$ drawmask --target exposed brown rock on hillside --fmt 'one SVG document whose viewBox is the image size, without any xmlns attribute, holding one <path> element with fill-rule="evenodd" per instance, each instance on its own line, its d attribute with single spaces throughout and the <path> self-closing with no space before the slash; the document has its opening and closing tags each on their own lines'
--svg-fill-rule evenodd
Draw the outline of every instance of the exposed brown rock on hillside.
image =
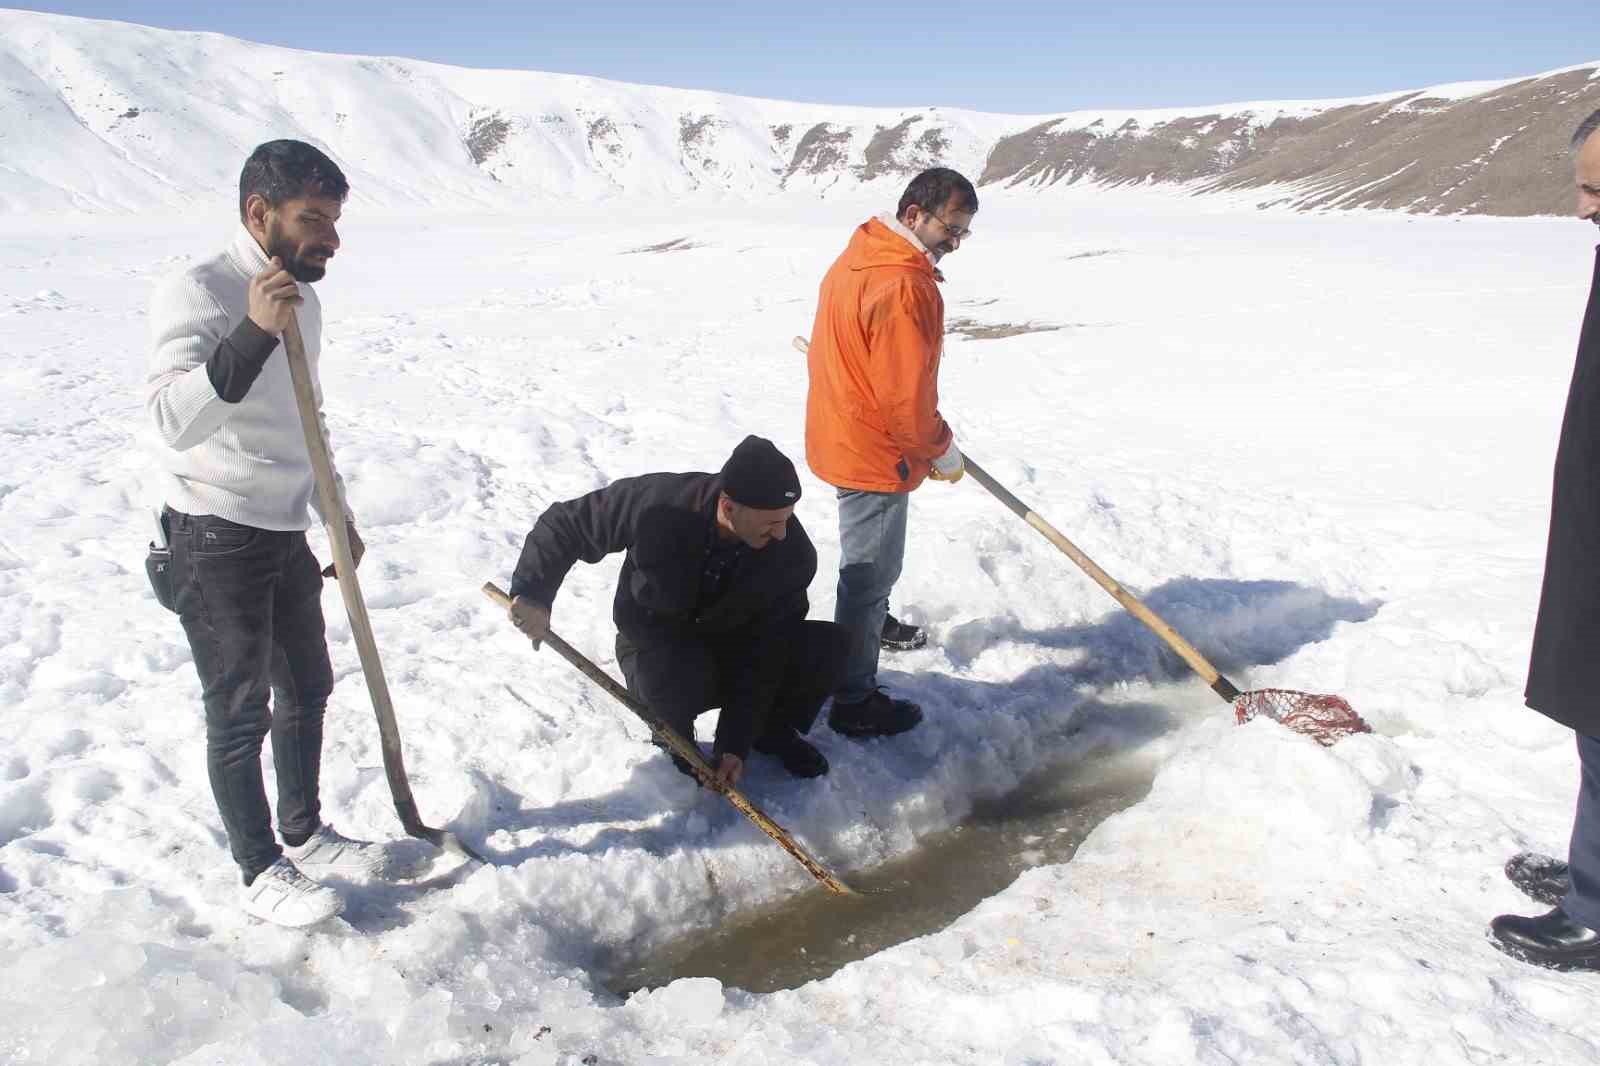
<svg viewBox="0 0 1600 1066">
<path fill-rule="evenodd" d="M 861 177 L 867 181 L 887 172 L 896 172 L 895 159 L 896 153 L 901 149 L 912 126 L 921 121 L 921 116 L 913 116 L 892 127 L 879 127 L 864 151 L 864 164 L 860 169 Z"/>
<path fill-rule="evenodd" d="M 785 181 L 799 171 L 815 175 L 842 168 L 847 164 L 852 133 L 848 128 L 836 129 L 828 123 L 818 123 L 808 130 L 799 140 L 785 176 Z"/>
<path fill-rule="evenodd" d="M 1512 216 L 1561 213 L 1568 209 L 1570 175 L 1567 142 L 1575 123 L 1600 104 L 1600 84 L 1592 67 L 1519 82 L 1455 101 L 1405 93 L 1381 102 L 1334 107 L 1304 118 L 1281 118 L 1258 126 L 1249 112 L 1182 117 L 1145 129 L 1132 119 L 1112 130 L 1099 121 L 1074 129 L 1058 118 L 999 140 L 988 156 L 979 184 L 1048 184 L 1082 181 L 1113 185 L 1135 182 L 1195 182 L 1197 192 L 1283 188 L 1283 195 L 1262 200 L 1302 208 L 1387 208 L 1414 212 L 1477 213 Z"/>
</svg>

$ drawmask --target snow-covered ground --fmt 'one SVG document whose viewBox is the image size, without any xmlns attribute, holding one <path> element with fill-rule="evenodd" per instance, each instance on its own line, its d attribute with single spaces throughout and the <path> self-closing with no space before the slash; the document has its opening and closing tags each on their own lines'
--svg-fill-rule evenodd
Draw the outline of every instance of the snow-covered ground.
<svg viewBox="0 0 1600 1066">
<path fill-rule="evenodd" d="M 353 204 L 327 281 L 324 380 L 335 449 L 369 548 L 363 576 L 423 817 L 454 829 L 495 859 L 476 871 L 441 861 L 415 884 L 349 884 L 347 918 L 293 933 L 245 919 L 206 781 L 197 682 L 179 626 L 147 594 L 141 563 L 151 524 L 142 402 L 146 300 L 155 277 L 220 246 L 232 226 L 226 201 L 174 218 L 0 220 L 0 948 L 0 1061 L 8 1063 L 875 1063 L 1574 1063 L 1600 1059 L 1596 976 L 1551 974 L 1501 957 L 1484 937 L 1494 913 L 1534 909 L 1499 874 L 1505 857 L 1527 846 L 1563 854 L 1577 776 L 1571 736 L 1520 705 L 1541 564 L 1551 462 L 1595 235 L 1573 221 L 1265 214 L 1153 192 L 1069 190 L 1051 197 L 985 192 L 976 238 L 946 263 L 949 318 L 1064 327 L 1000 340 L 950 340 L 942 402 L 964 448 L 1201 646 L 1238 683 L 1343 693 L 1379 731 L 1326 749 L 1263 721 L 1244 727 L 1065 559 L 971 482 L 919 490 L 899 606 L 932 626 L 932 648 L 891 662 L 890 682 L 928 706 L 925 726 L 893 741 L 857 745 L 819 729 L 833 773 L 808 784 L 754 762 L 748 793 L 846 873 L 902 853 L 1036 768 L 1086 746 L 1157 745 L 1162 765 L 1150 797 L 1100 826 L 1069 865 L 1035 869 L 944 932 L 902 945 L 798 990 L 758 996 L 692 979 L 617 1002 L 598 977 L 626 954 L 810 886 L 805 873 L 725 804 L 692 791 L 625 714 L 551 653 L 533 654 L 477 589 L 507 579 L 522 537 L 544 505 L 639 471 L 714 468 L 744 433 L 763 433 L 800 456 L 805 372 L 788 338 L 808 330 L 819 276 L 873 203 L 781 197 L 736 207 L 655 203 L 543 207 L 529 216 L 376 216 Z M 324 804 L 341 830 L 395 836 L 374 723 L 337 591 L 324 594 L 337 676 L 324 759 Z M 555 607 L 558 630 L 610 669 L 612 563 L 575 569 Z M 823 556 L 812 614 L 829 616 L 838 545 L 829 493 L 809 476 L 799 512 Z M 686 250 L 637 252 L 684 237 Z"/>
</svg>

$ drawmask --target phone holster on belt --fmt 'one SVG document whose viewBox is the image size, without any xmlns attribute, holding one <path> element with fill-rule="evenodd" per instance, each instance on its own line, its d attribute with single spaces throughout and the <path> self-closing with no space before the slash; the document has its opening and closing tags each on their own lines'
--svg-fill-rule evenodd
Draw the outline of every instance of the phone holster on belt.
<svg viewBox="0 0 1600 1066">
<path fill-rule="evenodd" d="M 158 539 L 150 543 L 145 565 L 148 577 L 156 599 L 167 610 L 176 612 L 176 596 L 166 512 L 164 509 L 157 518 Z"/>
</svg>

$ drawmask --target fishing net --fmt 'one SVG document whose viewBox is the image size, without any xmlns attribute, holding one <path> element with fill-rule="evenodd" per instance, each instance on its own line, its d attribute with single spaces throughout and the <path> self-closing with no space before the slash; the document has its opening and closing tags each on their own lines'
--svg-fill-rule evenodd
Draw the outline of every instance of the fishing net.
<svg viewBox="0 0 1600 1066">
<path fill-rule="evenodd" d="M 1261 689 L 1243 692 L 1234 701 L 1236 720 L 1242 724 L 1258 717 L 1269 718 L 1296 732 L 1310 736 L 1326 746 L 1354 734 L 1372 732 L 1371 728 L 1345 700 L 1337 696 L 1282 689 Z"/>
</svg>

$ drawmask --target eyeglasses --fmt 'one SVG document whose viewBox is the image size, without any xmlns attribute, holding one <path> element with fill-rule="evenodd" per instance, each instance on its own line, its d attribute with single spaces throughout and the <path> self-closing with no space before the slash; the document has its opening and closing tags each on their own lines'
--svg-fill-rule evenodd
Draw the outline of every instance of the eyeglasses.
<svg viewBox="0 0 1600 1066">
<path fill-rule="evenodd" d="M 934 212 L 928 210 L 927 214 L 938 222 L 950 239 L 960 242 L 972 237 L 972 230 L 967 227 L 954 226 Z"/>
</svg>

